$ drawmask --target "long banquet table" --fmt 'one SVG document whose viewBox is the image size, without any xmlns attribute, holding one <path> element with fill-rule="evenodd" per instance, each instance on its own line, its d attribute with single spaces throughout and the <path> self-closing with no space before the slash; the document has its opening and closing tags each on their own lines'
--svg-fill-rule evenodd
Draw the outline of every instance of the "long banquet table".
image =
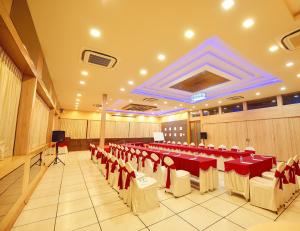
<svg viewBox="0 0 300 231">
<path fill-rule="evenodd" d="M 224 162 L 225 168 L 224 177 L 224 181 L 225 187 L 227 191 L 237 193 L 244 196 L 248 200 L 250 196 L 249 194 L 250 190 L 250 178 L 257 176 L 261 176 L 263 172 L 268 171 L 273 168 L 274 160 L 275 158 L 270 156 L 254 155 L 255 156 L 250 156 L 240 159 L 236 159 Z"/>
</svg>

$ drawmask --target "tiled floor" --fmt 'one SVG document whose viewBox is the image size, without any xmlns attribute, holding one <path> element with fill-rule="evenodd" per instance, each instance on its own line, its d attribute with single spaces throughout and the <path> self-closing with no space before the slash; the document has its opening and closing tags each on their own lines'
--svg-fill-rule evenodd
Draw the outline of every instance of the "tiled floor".
<svg viewBox="0 0 300 231">
<path fill-rule="evenodd" d="M 211 193 L 200 195 L 199 191 L 195 190 L 190 194 L 180 198 L 175 198 L 161 189 L 158 193 L 161 203 L 159 208 L 137 216 L 133 215 L 127 206 L 118 198 L 118 194 L 109 186 L 101 175 L 96 165 L 89 160 L 89 152 L 72 152 L 65 157 L 66 167 L 60 164 L 50 167 L 17 220 L 13 229 L 17 231 L 38 230 L 46 231 L 55 230 L 81 230 L 92 231 L 96 230 L 111 231 L 132 231 L 145 230 L 158 231 L 162 230 L 183 231 L 196 230 L 221 231 L 237 231 L 244 230 L 257 224 L 276 221 L 299 222 L 300 214 L 300 197 L 296 198 L 279 216 L 274 213 L 252 206 L 239 196 L 231 196 L 226 193 L 223 186 L 223 175 L 220 171 L 220 189 Z"/>
</svg>

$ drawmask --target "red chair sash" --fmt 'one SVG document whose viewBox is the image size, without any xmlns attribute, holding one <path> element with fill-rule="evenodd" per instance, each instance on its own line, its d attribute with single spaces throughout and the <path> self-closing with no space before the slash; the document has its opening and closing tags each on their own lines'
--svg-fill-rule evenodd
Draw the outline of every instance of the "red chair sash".
<svg viewBox="0 0 300 231">
<path fill-rule="evenodd" d="M 112 164 L 111 169 L 111 173 L 114 173 L 115 170 L 117 165 L 118 165 L 118 161 L 116 159 Z"/>
<path fill-rule="evenodd" d="M 166 166 L 167 170 L 167 173 L 166 186 L 167 189 L 170 189 L 171 183 L 171 176 L 170 175 L 171 169 L 176 169 L 175 166 L 175 164 L 174 164 L 170 166 Z"/>
<path fill-rule="evenodd" d="M 289 183 L 291 183 L 295 184 L 296 182 L 295 178 L 295 174 L 294 170 L 291 166 L 287 165 L 285 169 L 287 172 L 288 170 L 289 178 Z"/>
<path fill-rule="evenodd" d="M 109 163 L 112 163 L 112 161 L 110 158 L 107 162 L 106 160 L 106 167 L 105 165 L 106 173 L 106 180 L 108 180 L 109 172 Z"/>
<path fill-rule="evenodd" d="M 132 172 L 128 173 L 127 174 L 125 185 L 125 189 L 129 189 L 128 188 L 130 185 L 131 178 L 136 178 L 135 173 L 133 170 Z"/>
<path fill-rule="evenodd" d="M 295 175 L 300 176 L 300 170 L 299 165 L 299 161 L 296 162 L 295 160 L 292 167 L 294 170 Z"/>
<path fill-rule="evenodd" d="M 102 152 L 98 151 L 97 151 L 96 155 L 97 159 L 101 158 L 102 156 Z"/>
<path fill-rule="evenodd" d="M 126 171 L 126 169 L 127 168 L 123 167 L 120 166 L 119 170 L 118 185 L 119 189 L 122 190 L 123 188 L 123 171 Z"/>
<path fill-rule="evenodd" d="M 282 188 L 283 184 L 288 184 L 288 181 L 284 173 L 284 172 L 283 170 L 280 174 L 280 172 L 276 170 L 275 175 L 276 179 L 277 177 L 279 181 L 279 187 L 282 191 L 283 187 Z"/>
</svg>

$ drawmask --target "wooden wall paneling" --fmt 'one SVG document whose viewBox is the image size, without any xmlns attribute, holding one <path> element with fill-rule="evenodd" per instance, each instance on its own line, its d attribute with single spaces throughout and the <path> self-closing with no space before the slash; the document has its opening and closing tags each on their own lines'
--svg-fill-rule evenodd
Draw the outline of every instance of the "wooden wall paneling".
<svg viewBox="0 0 300 231">
<path fill-rule="evenodd" d="M 22 87 L 20 100 L 18 114 L 15 143 L 14 151 L 14 155 L 24 155 L 28 153 L 30 148 L 29 146 L 31 117 L 32 117 L 34 103 L 36 98 L 37 79 L 33 77 L 27 76 L 23 76 L 22 83 Z"/>
<path fill-rule="evenodd" d="M 292 151 L 292 144 L 291 140 L 293 135 L 289 129 L 289 123 L 288 118 L 283 118 L 281 119 L 274 119 L 272 120 L 273 126 L 275 150 L 276 155 L 278 160 L 286 161 L 289 157 L 293 156 Z"/>
<path fill-rule="evenodd" d="M 247 143 L 246 144 L 247 135 L 247 131 L 246 122 L 233 122 L 231 123 L 226 123 L 226 128 L 227 144 L 226 144 L 228 148 L 230 148 L 235 145 L 239 146 L 242 150 L 243 149 L 246 147 Z"/>
<path fill-rule="evenodd" d="M 290 154 L 295 155 L 299 155 L 300 153 L 300 117 L 296 117 L 294 118 L 290 118 L 288 119 L 289 123 L 289 130 L 292 135 L 291 137 L 292 153 Z"/>
<path fill-rule="evenodd" d="M 49 111 L 48 125 L 47 132 L 47 137 L 46 141 L 47 143 L 51 142 L 52 138 L 52 131 L 54 130 L 55 120 L 54 122 L 55 118 L 55 110 L 53 109 Z"/>
</svg>

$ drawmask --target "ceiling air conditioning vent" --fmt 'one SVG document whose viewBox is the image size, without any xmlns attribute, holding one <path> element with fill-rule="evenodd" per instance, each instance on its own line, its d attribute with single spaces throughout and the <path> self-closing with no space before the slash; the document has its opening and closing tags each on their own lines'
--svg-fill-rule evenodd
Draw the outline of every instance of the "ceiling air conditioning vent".
<svg viewBox="0 0 300 231">
<path fill-rule="evenodd" d="M 82 53 L 82 54 L 81 58 L 83 62 L 104 67 L 107 68 L 112 68 L 116 65 L 117 61 L 118 60 L 114 57 L 109 55 L 94 51 L 90 50 L 84 50 Z"/>
<path fill-rule="evenodd" d="M 300 48 L 300 29 L 298 29 L 288 34 L 281 39 L 281 42 L 284 48 L 290 51 L 292 51 Z"/>
<path fill-rule="evenodd" d="M 158 99 L 154 98 L 144 98 L 143 101 L 147 102 L 151 102 L 158 101 Z"/>
<path fill-rule="evenodd" d="M 127 117 L 134 118 L 137 117 L 133 115 L 119 114 L 113 114 L 110 116 L 123 117 Z"/>
<path fill-rule="evenodd" d="M 227 100 L 239 100 L 245 98 L 242 96 L 231 96 L 233 97 L 228 97 Z"/>
<path fill-rule="evenodd" d="M 102 104 L 93 104 L 93 107 L 97 107 L 98 108 L 102 107 Z"/>
<path fill-rule="evenodd" d="M 152 110 L 158 107 L 154 106 L 146 105 L 136 104 L 129 104 L 127 105 L 122 108 L 123 110 L 136 111 L 145 111 Z"/>
</svg>

